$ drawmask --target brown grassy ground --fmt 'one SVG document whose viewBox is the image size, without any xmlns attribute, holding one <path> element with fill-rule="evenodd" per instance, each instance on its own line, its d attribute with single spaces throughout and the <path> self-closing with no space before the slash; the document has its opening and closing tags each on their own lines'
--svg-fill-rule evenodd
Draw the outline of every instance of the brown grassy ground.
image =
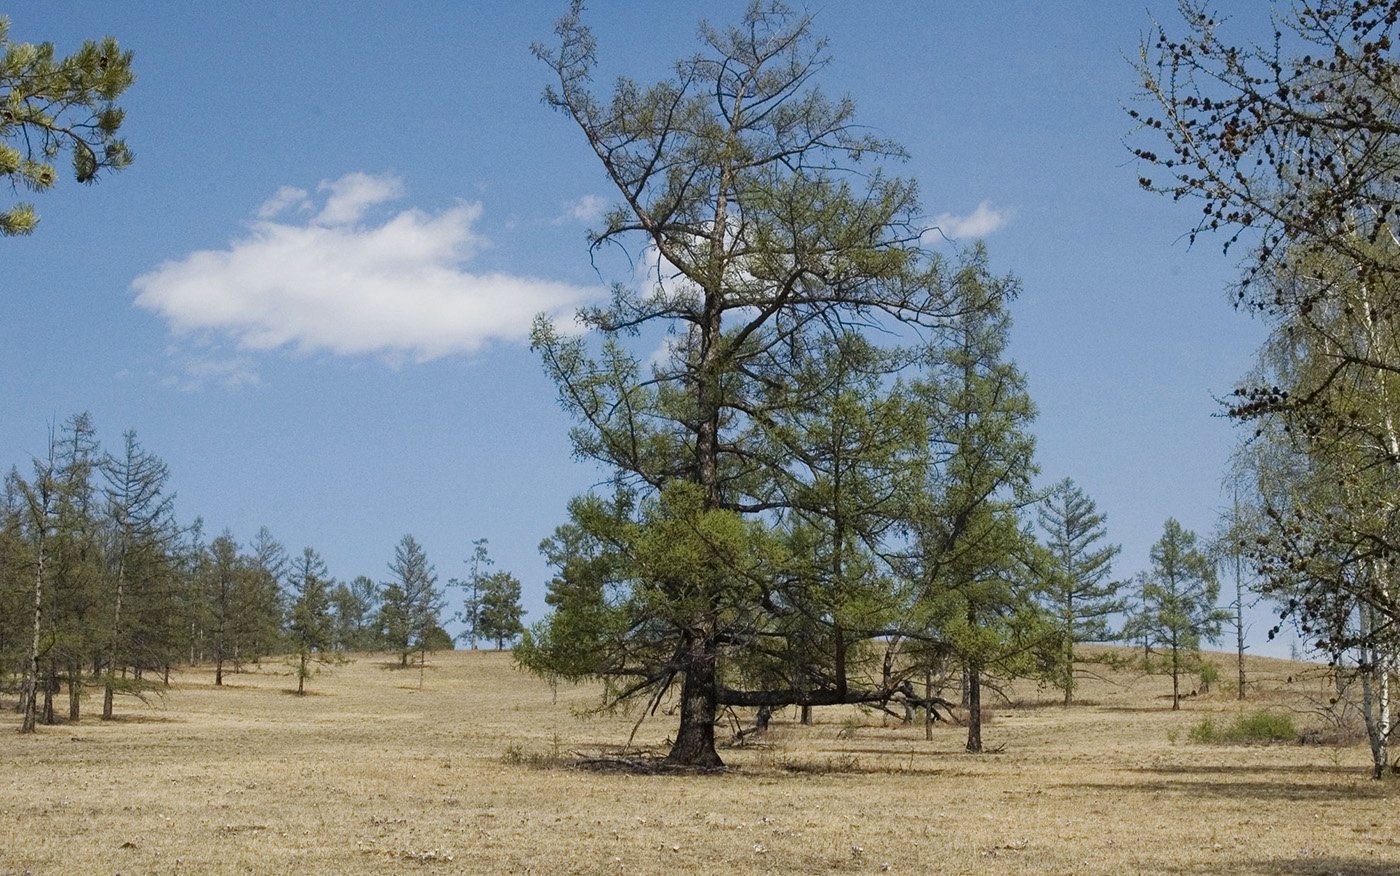
<svg viewBox="0 0 1400 876">
<path fill-rule="evenodd" d="M 209 670 L 184 673 L 162 702 L 118 704 L 123 720 L 47 727 L 34 737 L 0 733 L 0 874 L 139 874 L 626 873 L 1327 874 L 1400 874 L 1397 783 L 1368 781 L 1364 746 L 1218 746 L 1189 743 L 1186 731 L 1208 713 L 1228 722 L 1238 708 L 1226 691 L 1190 699 L 1179 714 L 1169 711 L 1169 681 L 1116 671 L 1085 683 L 1085 703 L 1066 712 L 1033 685 L 1012 693 L 1027 701 L 995 712 L 985 738 L 1002 753 L 977 756 L 962 753 L 964 729 L 939 725 L 927 743 L 921 727 L 884 726 L 880 713 L 818 708 L 816 725 L 805 728 L 783 713 L 761 745 L 723 752 L 734 769 L 723 775 L 607 775 L 550 764 L 552 754 L 595 753 L 626 738 L 632 721 L 623 716 L 577 720 L 572 713 L 597 701 L 594 689 L 551 687 L 512 670 L 507 654 L 459 653 L 434 656 L 419 691 L 417 671 L 392 671 L 370 655 L 314 679 L 305 698 L 288 694 L 293 683 L 275 663 L 216 690 Z M 1300 728 L 1316 723 L 1308 703 L 1327 698 L 1324 682 L 1283 661 L 1254 660 L 1258 701 L 1296 710 Z M 637 741 L 660 746 L 674 721 L 660 716 L 643 725 Z"/>
</svg>

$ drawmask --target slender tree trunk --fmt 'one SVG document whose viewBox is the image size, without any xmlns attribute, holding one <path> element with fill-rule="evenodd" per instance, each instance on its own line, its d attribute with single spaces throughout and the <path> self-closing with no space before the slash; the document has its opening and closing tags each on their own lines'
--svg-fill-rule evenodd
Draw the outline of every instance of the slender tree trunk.
<svg viewBox="0 0 1400 876">
<path fill-rule="evenodd" d="M 45 548 L 42 532 L 38 540 L 33 595 L 33 628 L 32 643 L 28 663 L 23 704 L 23 715 L 20 733 L 32 733 L 36 730 L 39 657 L 42 619 L 42 604 L 45 564 Z"/>
<path fill-rule="evenodd" d="M 931 666 L 926 668 L 925 679 L 925 720 L 924 725 L 925 739 L 931 741 L 933 737 L 932 729 L 933 727 L 933 712 L 932 708 L 933 686 L 933 672 Z"/>
<path fill-rule="evenodd" d="M 982 732 L 981 696 L 980 673 L 981 666 L 979 661 L 974 660 L 969 663 L 967 674 L 968 734 L 966 750 L 972 753 L 979 753 L 983 751 Z"/>
<path fill-rule="evenodd" d="M 109 651 L 106 676 L 105 681 L 102 720 L 113 720 L 114 678 L 117 667 L 118 644 L 121 633 L 121 626 L 124 591 L 125 556 L 118 561 L 118 570 L 114 617 L 112 632 L 112 641 Z"/>
<path fill-rule="evenodd" d="M 216 662 L 216 669 L 215 686 L 222 686 L 223 682 L 223 660 L 219 658 Z"/>
<path fill-rule="evenodd" d="M 75 661 L 69 664 L 67 681 L 69 701 L 69 721 L 76 724 L 80 719 L 81 704 L 82 668 L 80 664 Z"/>
<path fill-rule="evenodd" d="M 1066 635 L 1064 658 L 1065 662 L 1064 707 L 1069 709 L 1073 703 L 1074 677 L 1074 665 L 1075 657 L 1073 635 Z"/>
<path fill-rule="evenodd" d="M 52 725 L 57 724 L 54 705 L 54 695 L 59 688 L 57 674 L 51 659 L 45 671 L 44 692 L 44 701 L 40 721 L 45 725 Z"/>
<path fill-rule="evenodd" d="M 307 673 L 308 654 L 302 653 L 299 657 L 298 682 L 297 695 L 304 695 L 304 683 Z"/>
<path fill-rule="evenodd" d="M 717 709 L 716 649 L 709 632 L 692 630 L 685 656 L 684 676 L 682 686 L 680 724 L 675 741 L 666 759 L 669 764 L 703 768 L 722 768 L 723 764 L 715 749 L 714 722 Z"/>
</svg>

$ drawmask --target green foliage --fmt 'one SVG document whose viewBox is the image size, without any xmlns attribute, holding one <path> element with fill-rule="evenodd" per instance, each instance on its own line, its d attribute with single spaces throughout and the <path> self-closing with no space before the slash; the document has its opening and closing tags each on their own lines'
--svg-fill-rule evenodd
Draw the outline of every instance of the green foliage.
<svg viewBox="0 0 1400 876">
<path fill-rule="evenodd" d="M 290 582 L 296 597 L 292 610 L 288 630 L 288 638 L 293 650 L 288 659 L 298 681 L 297 694 L 304 694 L 305 682 L 317 674 L 320 666 L 333 664 L 337 658 L 331 653 L 332 639 L 332 620 L 330 610 L 329 588 L 332 583 L 324 561 L 314 549 L 307 547 L 291 567 Z"/>
<path fill-rule="evenodd" d="M 486 576 L 482 584 L 478 620 L 478 633 L 482 638 L 496 640 L 498 650 L 525 631 L 522 621 L 523 610 L 520 604 L 521 592 L 521 582 L 511 573 L 502 571 Z"/>
<path fill-rule="evenodd" d="M 1094 503 L 1071 480 L 1067 479 L 1053 487 L 1039 508 L 1038 519 L 1041 530 L 1045 533 L 1047 554 L 1042 585 L 1042 595 L 1057 642 L 1047 652 L 1050 656 L 1050 677 L 1064 693 L 1066 706 L 1072 702 L 1074 686 L 1075 645 L 1081 642 L 1102 642 L 1114 637 L 1108 625 L 1109 618 L 1125 609 L 1126 601 L 1118 597 L 1119 582 L 1111 579 L 1113 558 L 1121 551 L 1118 545 L 1099 544 L 1106 535 L 1105 518 L 1096 511 Z"/>
<path fill-rule="evenodd" d="M 1233 743 L 1242 744 L 1292 743 L 1297 741 L 1298 735 L 1292 716 L 1282 713 L 1260 710 L 1238 715 L 1228 726 L 1219 726 L 1212 717 L 1207 716 L 1189 730 L 1188 737 L 1193 742 L 1209 744 Z"/>
<path fill-rule="evenodd" d="M 1197 548 L 1197 534 L 1183 528 L 1175 519 L 1167 519 L 1162 538 L 1150 549 L 1151 569 L 1140 577 L 1140 605 L 1126 633 L 1146 641 L 1145 669 L 1171 675 L 1173 682 L 1173 709 L 1179 708 L 1181 675 L 1202 670 L 1201 640 L 1213 640 L 1220 635 L 1223 622 L 1231 618 L 1230 612 L 1217 607 L 1219 587 L 1213 562 Z"/>
<path fill-rule="evenodd" d="M 133 82 L 130 52 L 122 52 L 113 37 L 86 41 L 76 53 L 64 58 L 56 58 L 54 45 L 17 43 L 8 40 L 9 20 L 0 15 L 0 176 L 14 187 L 40 192 L 51 188 L 59 176 L 52 161 L 65 151 L 70 152 L 73 176 L 81 183 L 93 183 L 102 170 L 118 171 L 129 165 L 133 157 L 125 142 L 117 136 L 125 114 L 116 102 Z M 20 203 L 0 212 L 0 235 L 31 234 L 38 220 L 30 203 Z"/>
<path fill-rule="evenodd" d="M 680 689 L 680 726 L 670 758 L 692 766 L 716 766 L 713 727 L 719 706 L 881 702 L 899 695 L 906 669 L 898 657 L 913 603 L 904 547 L 930 466 L 929 425 L 951 426 L 953 396 L 923 396 L 899 375 L 949 370 L 976 377 L 975 396 L 1008 387 L 1009 406 L 985 417 L 979 427 L 994 433 L 997 413 L 1013 419 L 1030 412 L 1010 369 L 979 371 L 942 337 L 984 308 L 994 315 L 1013 280 L 991 276 L 980 246 L 947 260 L 922 249 L 914 182 L 886 176 L 878 163 L 903 151 L 855 124 L 850 101 L 830 101 L 812 82 L 829 60 L 810 20 L 778 2 L 754 3 L 733 29 L 701 26 L 701 52 L 677 64 L 675 77 L 646 87 L 622 78 L 611 97 L 592 93 L 596 46 L 578 1 L 557 27 L 558 48 L 534 48 L 558 78 L 544 100 L 576 122 L 621 199 L 589 242 L 644 250 L 656 274 L 639 288 L 617 283 L 611 303 L 579 312 L 584 334 L 539 319 L 531 339 L 572 418 L 575 453 L 617 473 L 612 498 L 581 497 L 569 505 L 570 520 L 542 548 L 559 572 L 549 589 L 553 614 L 524 637 L 516 653 L 525 667 L 554 678 L 604 678 L 613 702 Z M 656 358 L 653 332 L 668 335 L 666 352 Z"/>
<path fill-rule="evenodd" d="M 427 651 L 426 644 L 430 630 L 439 625 L 438 613 L 443 605 L 441 594 L 436 586 L 437 579 L 434 567 L 428 560 L 424 551 L 411 534 L 405 534 L 395 549 L 395 558 L 388 566 L 394 578 L 384 586 L 381 614 L 381 630 L 386 646 L 400 655 L 402 665 L 407 665 L 409 653 Z"/>
</svg>

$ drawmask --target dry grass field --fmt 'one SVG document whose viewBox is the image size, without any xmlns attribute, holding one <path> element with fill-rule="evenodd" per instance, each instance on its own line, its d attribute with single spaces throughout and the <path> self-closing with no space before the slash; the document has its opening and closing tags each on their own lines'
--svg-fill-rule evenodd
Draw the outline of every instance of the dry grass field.
<svg viewBox="0 0 1400 876">
<path fill-rule="evenodd" d="M 662 873 L 1215 874 L 1400 874 L 1400 783 L 1369 781 L 1364 745 L 1206 745 L 1188 741 L 1188 730 L 1208 714 L 1227 722 L 1239 709 L 1227 690 L 1189 699 L 1179 714 L 1169 711 L 1169 680 L 1113 671 L 1085 684 L 1084 704 L 1067 711 L 1054 704 L 1054 693 L 1026 685 L 1016 706 L 994 710 L 984 738 L 999 754 L 963 754 L 964 728 L 937 725 L 930 743 L 920 727 L 886 726 L 879 712 L 820 708 L 810 728 L 783 712 L 761 743 L 722 752 L 731 769 L 718 775 L 640 775 L 576 770 L 567 759 L 600 752 L 625 741 L 633 720 L 623 716 L 579 720 L 574 713 L 596 703 L 595 689 L 551 687 L 512 670 L 508 654 L 459 652 L 435 655 L 424 674 L 389 670 L 383 658 L 368 654 L 310 681 L 310 696 L 291 696 L 294 681 L 275 662 L 215 689 L 211 671 L 187 671 L 161 701 L 119 703 L 122 720 L 42 727 L 36 737 L 0 734 L 0 874 L 299 874 Z M 1254 660 L 1257 703 L 1293 712 L 1300 728 L 1321 724 L 1309 704 L 1326 698 L 1325 680 L 1294 663 Z M 637 742 L 660 747 L 674 719 L 659 716 L 642 725 Z"/>
</svg>

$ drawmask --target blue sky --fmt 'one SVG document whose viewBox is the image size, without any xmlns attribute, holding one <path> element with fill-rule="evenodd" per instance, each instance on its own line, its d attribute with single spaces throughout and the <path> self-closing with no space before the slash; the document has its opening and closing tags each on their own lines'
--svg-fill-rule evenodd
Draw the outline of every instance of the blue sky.
<svg viewBox="0 0 1400 876">
<path fill-rule="evenodd" d="M 541 617 L 547 569 L 535 548 L 563 519 L 566 498 L 595 482 L 598 472 L 571 459 L 567 420 L 524 337 L 535 311 L 564 313 L 604 288 L 586 253 L 585 228 L 613 198 L 579 131 L 539 103 L 549 70 L 530 55 L 567 3 L 94 4 L 46 0 L 9 5 L 12 40 L 54 42 L 65 55 L 87 38 L 110 34 L 135 53 L 136 84 L 123 101 L 134 166 L 89 188 L 67 180 L 34 200 L 43 220 L 32 238 L 0 239 L 5 282 L 0 306 L 0 463 L 21 463 L 43 449 L 48 424 L 89 409 L 109 447 L 129 428 L 170 465 L 180 516 L 245 540 L 264 524 L 292 550 L 315 546 L 337 578 L 386 577 L 395 542 L 410 532 L 424 545 L 442 580 L 464 574 L 473 539 L 487 538 L 498 565 L 522 578 L 529 621 Z M 856 100 L 859 120 L 912 153 L 899 172 L 918 179 L 928 220 L 965 240 L 984 236 L 996 267 L 1021 277 L 1012 348 L 1041 412 L 1036 428 L 1043 484 L 1072 477 L 1106 512 L 1122 578 L 1141 570 L 1167 516 L 1205 534 L 1226 500 L 1219 483 L 1237 434 L 1214 402 L 1249 367 L 1263 327 L 1232 311 L 1223 293 L 1236 267 L 1210 239 L 1190 249 L 1182 236 L 1199 207 L 1175 205 L 1137 189 L 1138 169 L 1123 142 L 1136 81 L 1127 60 L 1152 19 L 1137 3 L 915 4 L 876 0 L 810 7 L 835 56 L 820 85 Z M 599 83 L 623 73 L 644 82 L 667 75 L 672 60 L 695 50 L 696 20 L 735 21 L 744 4 L 613 1 L 589 12 L 600 47 Z M 1163 1 L 1152 10 L 1171 22 L 1175 4 Z"/>
</svg>

